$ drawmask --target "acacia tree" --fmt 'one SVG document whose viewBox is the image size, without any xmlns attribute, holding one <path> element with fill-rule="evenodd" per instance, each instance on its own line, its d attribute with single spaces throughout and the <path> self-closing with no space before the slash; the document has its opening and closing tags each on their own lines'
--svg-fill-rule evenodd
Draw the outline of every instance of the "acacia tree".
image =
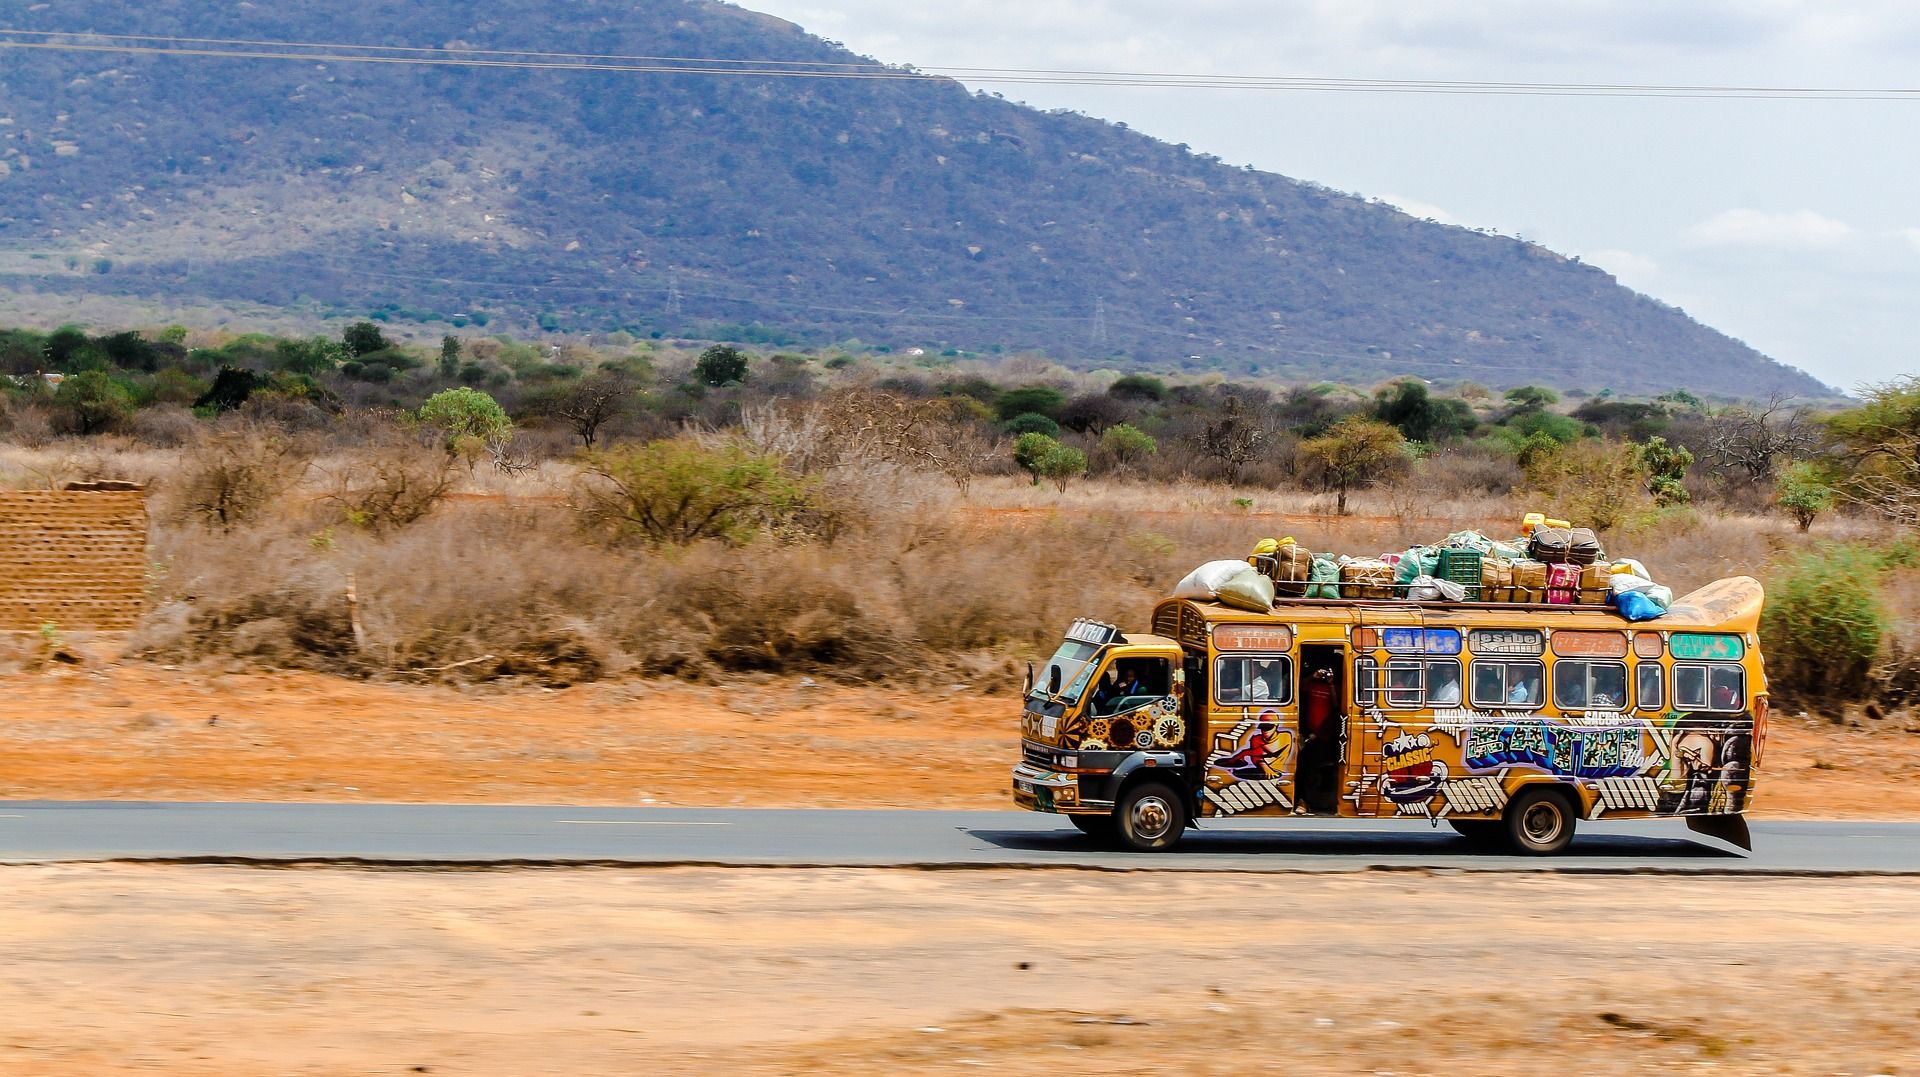
<svg viewBox="0 0 1920 1077">
<path fill-rule="evenodd" d="M 1238 397 L 1228 396 L 1224 404 L 1221 417 L 1207 425 L 1194 439 L 1195 448 L 1201 455 L 1219 461 L 1229 485 L 1236 485 L 1246 464 L 1252 461 L 1260 449 L 1269 440 L 1269 433 L 1255 416 L 1249 414 Z"/>
<path fill-rule="evenodd" d="M 1864 405 L 1831 416 L 1826 423 L 1829 435 L 1846 456 L 1851 472 L 1837 486 L 1838 495 L 1906 526 L 1920 526 L 1920 374 L 1869 388 Z"/>
<path fill-rule="evenodd" d="M 1733 486 L 1750 487 L 1771 482 L 1780 464 L 1805 456 L 1818 443 L 1818 430 L 1804 408 L 1790 408 L 1776 396 L 1759 408 L 1736 406 L 1723 409 L 1709 421 L 1705 446 L 1710 465 L 1723 481 Z"/>
<path fill-rule="evenodd" d="M 636 388 L 632 378 L 614 371 L 601 371 L 574 384 L 553 402 L 553 414 L 565 421 L 578 437 L 582 438 L 584 448 L 592 450 L 601 427 L 626 413 L 632 401 Z"/>
<path fill-rule="evenodd" d="M 1385 423 L 1351 415 L 1333 426 L 1325 435 L 1301 443 L 1299 451 L 1318 473 L 1323 487 L 1336 493 L 1336 514 L 1347 515 L 1349 492 L 1391 478 L 1404 469 L 1406 440 L 1399 430 Z"/>
</svg>

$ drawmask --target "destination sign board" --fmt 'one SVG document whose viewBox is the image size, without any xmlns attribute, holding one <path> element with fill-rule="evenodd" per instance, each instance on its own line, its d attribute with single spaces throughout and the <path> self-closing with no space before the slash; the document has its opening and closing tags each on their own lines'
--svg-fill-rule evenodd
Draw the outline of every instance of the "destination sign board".
<svg viewBox="0 0 1920 1077">
<path fill-rule="evenodd" d="M 1555 655 L 1578 657 L 1620 658 L 1626 655 L 1629 644 L 1625 634 L 1614 631 L 1590 631 L 1563 630 L 1552 633 L 1552 645 Z"/>
<path fill-rule="evenodd" d="M 1669 638 L 1669 647 L 1673 656 L 1678 659 L 1717 660 L 1737 661 L 1744 657 L 1745 643 L 1741 636 L 1733 634 L 1675 633 Z"/>
<path fill-rule="evenodd" d="M 1463 647 L 1460 630 L 1448 628 L 1418 628 L 1386 627 L 1379 630 L 1382 646 L 1391 653 L 1403 654 L 1458 655 Z"/>
<path fill-rule="evenodd" d="M 1477 655 L 1538 656 L 1545 652 L 1544 634 L 1537 630 L 1513 629 L 1474 629 L 1469 632 L 1468 641 L 1470 650 Z"/>
<path fill-rule="evenodd" d="M 1113 625 L 1084 619 L 1073 622 L 1066 634 L 1067 639 L 1099 646 L 1118 640 L 1121 632 Z"/>
<path fill-rule="evenodd" d="M 1221 651 L 1286 651 L 1292 646 L 1293 632 L 1288 626 L 1220 625 L 1213 630 L 1214 647 Z"/>
</svg>

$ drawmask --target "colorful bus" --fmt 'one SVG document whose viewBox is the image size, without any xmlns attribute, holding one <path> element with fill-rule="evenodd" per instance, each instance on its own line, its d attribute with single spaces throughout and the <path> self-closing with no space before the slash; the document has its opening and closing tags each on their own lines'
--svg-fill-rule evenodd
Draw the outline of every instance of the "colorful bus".
<svg viewBox="0 0 1920 1077">
<path fill-rule="evenodd" d="M 1758 580 L 1738 577 L 1717 581 L 1676 601 L 1663 618 L 1632 624 L 1605 607 L 1406 603 L 1281 599 L 1271 612 L 1249 612 L 1214 603 L 1170 598 L 1155 606 L 1149 634 L 1124 633 L 1113 624 L 1077 620 L 1043 670 L 1030 676 L 1012 795 L 1022 808 L 1064 815 L 1087 835 L 1140 852 L 1174 847 L 1186 829 L 1219 818 L 1417 818 L 1445 824 L 1468 839 L 1536 855 L 1563 851 L 1581 819 L 1683 818 L 1693 830 L 1751 848 L 1744 816 L 1764 747 L 1768 695 L 1757 630 L 1764 594 Z"/>
</svg>

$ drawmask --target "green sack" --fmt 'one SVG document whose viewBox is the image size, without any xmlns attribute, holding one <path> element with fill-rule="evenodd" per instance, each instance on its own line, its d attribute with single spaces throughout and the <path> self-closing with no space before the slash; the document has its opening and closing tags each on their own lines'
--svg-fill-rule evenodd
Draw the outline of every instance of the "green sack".
<svg viewBox="0 0 1920 1077">
<path fill-rule="evenodd" d="M 1491 541 L 1489 549 L 1483 552 L 1496 559 L 1506 561 L 1514 561 L 1526 558 L 1524 541 L 1516 540 L 1516 543 L 1505 543 L 1497 541 Z"/>
<path fill-rule="evenodd" d="M 1439 550 L 1434 547 L 1414 547 L 1408 549 L 1397 564 L 1395 570 L 1395 583 L 1403 588 L 1420 576 L 1431 576 L 1437 573 L 1439 561 Z"/>
<path fill-rule="evenodd" d="M 1309 572 L 1309 584 L 1305 597 L 1312 598 L 1339 599 L 1339 590 L 1340 572 L 1338 564 L 1328 557 L 1314 557 Z"/>
</svg>

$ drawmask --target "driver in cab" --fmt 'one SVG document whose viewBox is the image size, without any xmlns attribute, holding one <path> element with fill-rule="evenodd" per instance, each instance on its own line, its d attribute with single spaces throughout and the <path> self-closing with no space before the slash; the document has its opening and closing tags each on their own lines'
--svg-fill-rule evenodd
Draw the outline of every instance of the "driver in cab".
<svg viewBox="0 0 1920 1077">
<path fill-rule="evenodd" d="M 1130 696 L 1139 696 L 1146 692 L 1139 672 L 1132 662 L 1121 659 L 1108 668 L 1094 694 L 1091 713 L 1100 717 L 1116 713 L 1122 700 Z"/>
</svg>

